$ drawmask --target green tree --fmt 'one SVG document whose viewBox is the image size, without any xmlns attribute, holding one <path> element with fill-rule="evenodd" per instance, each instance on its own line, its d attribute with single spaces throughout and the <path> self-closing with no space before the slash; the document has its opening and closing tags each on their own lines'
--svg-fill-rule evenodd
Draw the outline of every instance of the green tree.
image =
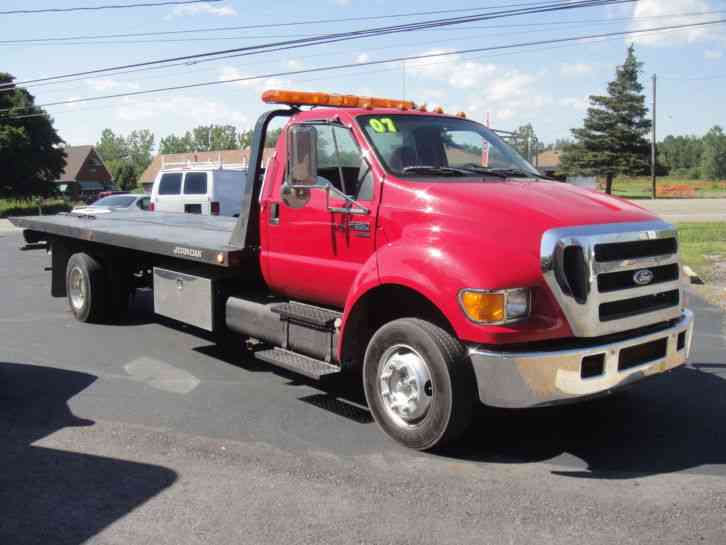
<svg viewBox="0 0 726 545">
<path fill-rule="evenodd" d="M 121 164 L 114 176 L 114 180 L 120 189 L 127 191 L 133 190 L 137 185 L 137 181 L 140 174 L 138 174 L 135 167 L 129 162 L 128 161 L 121 163 Z"/>
<path fill-rule="evenodd" d="M 0 115 L 0 194 L 19 196 L 38 194 L 46 195 L 52 191 L 52 182 L 58 178 L 64 170 L 66 154 L 60 146 L 63 142 L 53 127 L 53 120 L 41 109 L 34 105 L 34 97 L 24 89 L 12 87 L 12 91 L 0 90 L 0 110 L 9 110 Z M 0 86 L 6 86 L 15 80 L 10 74 L 0 72 Z"/>
<path fill-rule="evenodd" d="M 207 126 L 200 126 L 193 129 L 192 134 L 192 141 L 193 151 L 218 151 L 232 149 L 239 149 L 239 141 L 236 128 L 231 125 L 211 125 Z"/>
<path fill-rule="evenodd" d="M 701 171 L 705 179 L 718 180 L 726 179 L 726 136 L 721 127 L 715 126 L 703 137 L 703 153 L 701 161 Z"/>
<path fill-rule="evenodd" d="M 117 135 L 109 128 L 103 130 L 101 137 L 96 144 L 96 150 L 110 171 L 113 179 L 117 180 L 119 173 L 128 160 L 129 152 L 126 140 L 122 135 Z"/>
<path fill-rule="evenodd" d="M 187 131 L 183 137 L 179 137 L 175 135 L 170 135 L 164 138 L 162 138 L 160 142 L 159 153 L 164 154 L 186 153 L 194 151 L 193 146 L 193 139 L 191 133 Z"/>
<path fill-rule="evenodd" d="M 515 136 L 513 137 L 512 144 L 514 148 L 518 151 L 520 155 L 529 161 L 534 163 L 534 156 L 543 149 L 539 142 L 534 130 L 531 124 L 527 124 L 519 127 L 514 131 Z"/>
<path fill-rule="evenodd" d="M 105 129 L 96 145 L 97 151 L 110 171 L 113 179 L 122 188 L 128 190 L 134 188 L 138 179 L 153 159 L 152 154 L 155 139 L 153 133 L 146 129 L 133 131 L 126 137 L 120 134 L 116 134 L 110 129 Z"/>
<path fill-rule="evenodd" d="M 561 168 L 563 173 L 570 174 L 600 175 L 606 177 L 606 191 L 611 194 L 613 178 L 618 174 L 633 175 L 648 173 L 650 146 L 646 137 L 651 127 L 651 120 L 646 118 L 647 112 L 642 84 L 638 81 L 642 65 L 635 56 L 634 46 L 630 45 L 624 64 L 616 69 L 616 79 L 608 84 L 608 94 L 604 96 L 590 95 L 590 106 L 582 128 L 571 130 L 576 143 L 563 149 Z"/>
<path fill-rule="evenodd" d="M 268 130 L 265 141 L 265 148 L 274 148 L 276 145 L 282 132 L 282 128 Z M 245 149 L 251 147 L 254 134 L 254 130 L 245 130 L 240 133 L 239 140 L 241 149 Z"/>
<path fill-rule="evenodd" d="M 126 141 L 129 152 L 129 160 L 139 177 L 149 165 L 153 159 L 153 151 L 155 138 L 153 133 L 146 129 L 132 131 L 127 138 Z"/>
</svg>

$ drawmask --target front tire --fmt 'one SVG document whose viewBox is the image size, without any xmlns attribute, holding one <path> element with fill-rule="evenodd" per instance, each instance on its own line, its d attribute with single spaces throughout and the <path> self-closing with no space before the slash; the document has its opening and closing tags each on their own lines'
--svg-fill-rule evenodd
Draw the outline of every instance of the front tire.
<svg viewBox="0 0 726 545">
<path fill-rule="evenodd" d="M 76 319 L 82 322 L 97 323 L 103 322 L 106 316 L 106 289 L 107 285 L 103 269 L 97 260 L 85 253 L 76 253 L 69 258 L 66 270 L 66 286 L 69 305 Z"/>
<path fill-rule="evenodd" d="M 459 438 L 470 425 L 475 397 L 475 382 L 472 368 L 462 344 L 442 328 L 420 319 L 405 318 L 390 322 L 379 329 L 372 338 L 366 351 L 363 370 L 366 399 L 376 421 L 389 436 L 408 447 L 419 450 L 428 450 L 443 446 Z"/>
</svg>

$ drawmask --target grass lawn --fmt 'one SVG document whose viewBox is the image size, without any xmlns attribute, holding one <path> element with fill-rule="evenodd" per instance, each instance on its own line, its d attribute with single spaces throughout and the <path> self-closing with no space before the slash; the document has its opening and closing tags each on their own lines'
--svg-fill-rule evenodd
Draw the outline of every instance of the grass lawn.
<svg viewBox="0 0 726 545">
<path fill-rule="evenodd" d="M 713 281 L 717 262 L 726 262 L 726 222 L 715 222 L 711 223 L 681 223 L 677 225 L 679 236 L 680 251 L 684 263 L 690 266 L 706 282 Z"/>
<path fill-rule="evenodd" d="M 659 177 L 657 180 L 658 198 L 726 198 L 726 181 L 693 180 L 676 177 Z M 619 177 L 614 180 L 613 187 L 614 194 L 625 198 L 634 199 L 651 198 L 651 179 L 647 177 Z"/>
</svg>

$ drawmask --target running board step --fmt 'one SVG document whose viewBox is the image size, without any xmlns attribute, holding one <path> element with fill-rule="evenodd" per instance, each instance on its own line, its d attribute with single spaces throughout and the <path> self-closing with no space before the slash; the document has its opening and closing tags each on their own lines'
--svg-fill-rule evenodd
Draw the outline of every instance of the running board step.
<svg viewBox="0 0 726 545">
<path fill-rule="evenodd" d="M 340 367 L 287 350 L 279 348 L 259 351 L 254 353 L 255 358 L 299 374 L 318 380 L 324 376 L 338 373 L 341 371 Z"/>
<path fill-rule="evenodd" d="M 277 305 L 271 308 L 272 312 L 276 313 L 280 315 L 281 320 L 296 322 L 308 326 L 327 331 L 332 331 L 335 327 L 336 321 L 342 317 L 342 314 L 328 309 L 296 302 L 290 302 Z"/>
</svg>

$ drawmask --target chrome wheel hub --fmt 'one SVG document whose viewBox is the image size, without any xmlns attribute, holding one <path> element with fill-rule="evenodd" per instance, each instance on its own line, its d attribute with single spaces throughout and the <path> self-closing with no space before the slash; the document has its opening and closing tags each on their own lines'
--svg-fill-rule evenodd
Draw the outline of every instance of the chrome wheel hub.
<svg viewBox="0 0 726 545">
<path fill-rule="evenodd" d="M 71 270 L 68 289 L 69 289 L 71 304 L 75 310 L 79 310 L 83 308 L 86 298 L 86 284 L 84 281 L 84 273 L 79 267 L 75 267 Z"/>
<path fill-rule="evenodd" d="M 410 425 L 424 418 L 429 410 L 433 394 L 433 389 L 429 369 L 424 359 L 412 348 L 406 345 L 395 345 L 387 350 L 383 355 L 379 367 L 378 379 L 383 405 L 390 416 L 401 425 Z"/>
</svg>

